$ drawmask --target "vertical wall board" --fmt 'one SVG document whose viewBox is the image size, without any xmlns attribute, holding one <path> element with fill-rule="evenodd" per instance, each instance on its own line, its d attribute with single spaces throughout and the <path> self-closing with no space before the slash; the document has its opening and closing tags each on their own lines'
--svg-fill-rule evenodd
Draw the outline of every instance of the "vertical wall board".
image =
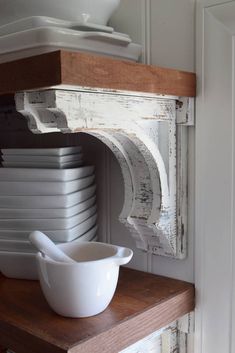
<svg viewBox="0 0 235 353">
<path fill-rule="evenodd" d="M 195 0 L 179 0 L 175 1 L 169 0 L 151 0 L 151 62 L 155 65 L 174 68 L 189 71 L 194 71 L 194 24 L 195 4 Z"/>
<path fill-rule="evenodd" d="M 197 299 L 195 345 L 195 353 L 231 353 L 231 336 L 235 334 L 231 324 L 232 302 L 234 301 L 232 288 L 234 281 L 234 276 L 232 272 L 232 264 L 234 260 L 234 254 L 232 250 L 234 242 L 234 212 L 233 208 L 234 176 L 234 114 L 233 110 L 234 104 L 234 63 L 233 40 L 231 31 L 213 15 L 213 7 L 202 10 L 209 3 L 199 1 L 198 5 L 197 18 L 197 64 L 198 86 L 196 134 L 196 211 L 195 266 Z"/>
</svg>

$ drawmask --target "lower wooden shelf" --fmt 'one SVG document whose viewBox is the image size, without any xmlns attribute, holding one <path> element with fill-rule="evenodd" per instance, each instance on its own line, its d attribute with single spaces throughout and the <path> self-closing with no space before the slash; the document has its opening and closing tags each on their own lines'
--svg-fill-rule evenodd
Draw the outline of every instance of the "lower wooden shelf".
<svg viewBox="0 0 235 353">
<path fill-rule="evenodd" d="M 155 331 L 165 326 L 194 309 L 194 286 L 190 283 L 137 271 L 126 268 L 121 268 L 117 291 L 109 307 L 102 313 L 93 317 L 82 319 L 72 319 L 60 317 L 51 310 L 43 296 L 38 281 L 32 281 L 8 279 L 0 275 L 0 347 L 6 347 L 18 353 L 108 353 L 118 352 Z"/>
</svg>

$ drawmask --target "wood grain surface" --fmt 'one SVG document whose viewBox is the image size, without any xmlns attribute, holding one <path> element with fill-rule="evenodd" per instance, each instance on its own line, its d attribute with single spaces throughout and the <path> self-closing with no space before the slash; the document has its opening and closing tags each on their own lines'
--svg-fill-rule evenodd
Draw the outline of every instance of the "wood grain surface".
<svg viewBox="0 0 235 353">
<path fill-rule="evenodd" d="M 115 353 L 132 344 L 194 309 L 194 286 L 189 283 L 128 269 L 122 267 L 116 293 L 109 307 L 102 313 L 93 317 L 82 319 L 71 319 L 62 317 L 54 313 L 49 307 L 44 298 L 37 281 L 31 281 L 8 279 L 2 276 L 0 278 L 0 345 L 7 347 L 18 353 L 60 353 L 64 352 L 77 353 L 90 353 Z"/>
<path fill-rule="evenodd" d="M 100 88 L 110 90 L 115 90 L 152 93 L 180 96 L 195 96 L 196 92 L 196 78 L 194 73 L 146 65 L 129 61 L 119 60 L 87 53 L 63 51 L 62 50 L 49 53 L 0 64 L 0 94 L 10 93 L 25 90 L 32 90 L 54 86 L 64 85 L 79 86 L 90 88 Z"/>
</svg>

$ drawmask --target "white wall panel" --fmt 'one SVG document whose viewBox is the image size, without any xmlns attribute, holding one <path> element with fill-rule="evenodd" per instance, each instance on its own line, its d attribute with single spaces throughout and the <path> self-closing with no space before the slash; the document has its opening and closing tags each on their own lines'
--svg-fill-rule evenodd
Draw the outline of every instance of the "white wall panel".
<svg viewBox="0 0 235 353">
<path fill-rule="evenodd" d="M 198 1 L 197 19 L 197 63 L 198 85 L 196 138 L 196 241 L 195 245 L 197 302 L 196 317 L 196 342 L 195 353 L 234 353 L 233 339 L 234 333 L 234 320 L 233 313 L 235 301 L 233 292 L 234 282 L 234 258 L 235 254 L 234 243 L 234 139 L 234 52 L 233 34 L 227 20 L 232 14 L 235 22 L 235 3 L 230 1 L 223 5 L 212 6 L 212 1 Z M 210 7 L 203 10 L 209 3 Z"/>
</svg>

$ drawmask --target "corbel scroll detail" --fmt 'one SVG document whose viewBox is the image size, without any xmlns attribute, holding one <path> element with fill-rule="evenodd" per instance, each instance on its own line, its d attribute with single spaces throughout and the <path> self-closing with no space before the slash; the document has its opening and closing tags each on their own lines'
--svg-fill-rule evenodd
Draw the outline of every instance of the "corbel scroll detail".
<svg viewBox="0 0 235 353">
<path fill-rule="evenodd" d="M 94 92 L 50 89 L 45 91 L 19 93 L 15 94 L 16 109 L 27 118 L 29 129 L 35 133 L 47 133 L 52 132 L 73 133 L 85 132 L 98 138 L 110 148 L 118 160 L 123 174 L 125 195 L 123 208 L 119 218 L 129 229 L 136 242 L 136 246 L 141 249 L 155 254 L 178 258 L 184 258 L 186 254 L 186 244 L 185 231 L 186 227 L 182 226 L 182 220 L 186 222 L 185 211 L 181 216 L 180 205 L 186 203 L 186 183 L 178 183 L 182 162 L 182 158 L 186 158 L 183 152 L 186 148 L 185 142 L 178 150 L 177 145 L 182 132 L 178 135 L 176 106 L 178 97 L 128 95 L 128 93 Z M 164 143 L 162 136 L 162 130 L 167 138 L 166 147 L 161 150 L 160 146 Z M 184 121 L 182 116 L 187 109 L 183 109 L 181 104 L 180 109 L 180 120 Z"/>
</svg>

